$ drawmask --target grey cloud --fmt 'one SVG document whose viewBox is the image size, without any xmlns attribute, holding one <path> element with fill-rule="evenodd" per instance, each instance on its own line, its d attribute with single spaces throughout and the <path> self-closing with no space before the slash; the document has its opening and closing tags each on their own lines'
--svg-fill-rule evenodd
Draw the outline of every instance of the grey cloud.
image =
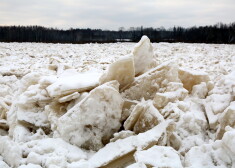
<svg viewBox="0 0 235 168">
<path fill-rule="evenodd" d="M 228 23 L 235 21 L 235 16 L 232 11 L 235 11 L 235 2 L 232 0 L 196 0 L 147 0 L 80 0 L 33 0 L 1 0 L 0 5 L 0 25 L 30 25 L 34 24 L 53 27 L 64 28 L 76 27 L 88 28 L 119 29 L 117 28 L 123 26 L 127 28 L 132 26 L 157 27 L 164 26 L 168 28 L 176 25 L 188 27 L 188 26 L 212 24 L 220 21 Z"/>
</svg>

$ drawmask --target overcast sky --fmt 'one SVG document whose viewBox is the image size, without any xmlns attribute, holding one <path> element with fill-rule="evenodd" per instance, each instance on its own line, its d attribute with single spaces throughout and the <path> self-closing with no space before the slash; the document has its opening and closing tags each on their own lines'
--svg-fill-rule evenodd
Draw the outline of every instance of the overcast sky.
<svg viewBox="0 0 235 168">
<path fill-rule="evenodd" d="M 150 27 L 158 27 L 163 26 L 167 28 L 175 26 L 192 27 L 190 26 L 209 25 L 219 22 L 228 23 L 235 22 L 235 0 L 0 0 L 0 25 L 40 25 L 48 27 L 53 27 L 65 29 L 70 28 L 96 28 L 116 30 L 122 26 L 126 28 L 139 26 Z"/>
</svg>

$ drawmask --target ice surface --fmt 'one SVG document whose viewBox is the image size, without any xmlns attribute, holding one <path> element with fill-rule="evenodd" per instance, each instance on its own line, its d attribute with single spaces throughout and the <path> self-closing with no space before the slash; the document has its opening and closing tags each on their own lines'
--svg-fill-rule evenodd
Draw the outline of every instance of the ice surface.
<svg viewBox="0 0 235 168">
<path fill-rule="evenodd" d="M 226 75 L 222 76 L 220 80 L 218 81 L 214 87 L 209 93 L 204 102 L 205 109 L 210 126 L 212 129 L 216 129 L 217 125 L 218 127 L 218 123 L 219 115 L 220 115 L 225 112 L 225 110 L 230 104 L 234 99 L 235 82 L 235 71 L 232 71 L 232 72 Z"/>
<path fill-rule="evenodd" d="M 161 88 L 165 88 L 168 83 L 171 82 L 177 82 L 179 81 L 178 74 L 178 69 L 177 65 L 172 62 L 166 62 L 162 64 L 153 69 L 152 69 L 137 77 L 135 79 L 133 82 L 122 89 L 122 94 L 126 99 L 135 100 L 140 100 L 145 97 L 145 100 L 151 99 L 155 96 L 156 92 L 160 91 Z"/>
<path fill-rule="evenodd" d="M 138 43 L 90 44 L 77 45 L 67 44 L 12 43 L 0 43 L 0 162 L 0 167 L 7 168 L 51 168 L 55 167 L 66 168 L 84 168 L 105 167 L 120 168 L 124 167 L 135 168 L 158 167 L 186 167 L 193 168 L 208 167 L 233 168 L 235 164 L 235 132 L 235 115 L 234 111 L 235 91 L 235 45 L 167 43 L 151 43 L 145 35 Z"/>
<path fill-rule="evenodd" d="M 235 101 L 231 102 L 230 104 L 221 115 L 220 114 L 218 121 L 219 119 L 219 126 L 217 135 L 217 139 L 221 139 L 222 138 L 225 131 L 226 126 L 231 126 L 229 127 L 235 128 Z"/>
<path fill-rule="evenodd" d="M 142 151 L 137 151 L 134 156 L 136 161 L 136 162 L 143 163 L 149 166 L 163 168 L 163 167 L 172 168 L 183 168 L 182 163 L 181 163 L 179 154 L 171 147 L 155 146 L 154 146 L 150 148 L 150 149 Z"/>
<path fill-rule="evenodd" d="M 210 81 L 209 75 L 204 72 L 188 70 L 181 68 L 179 70 L 179 77 L 182 82 L 184 86 L 184 88 L 186 88 L 190 93 L 191 91 L 193 86 L 201 83 L 202 82 L 206 82 L 206 83 Z"/>
<path fill-rule="evenodd" d="M 230 131 L 226 132 L 222 140 L 217 141 L 206 144 L 200 146 L 194 147 L 186 154 L 185 159 L 185 167 L 195 168 L 198 167 L 209 167 L 213 168 L 218 167 L 225 168 L 230 167 L 234 167 L 235 163 L 234 157 L 235 155 L 234 150 L 235 134 L 234 129 Z"/>
<path fill-rule="evenodd" d="M 98 86 L 98 82 L 100 77 L 100 74 L 98 73 L 83 73 L 81 74 L 74 75 L 68 76 L 63 76 L 58 78 L 53 84 L 49 85 L 46 89 L 51 97 L 60 97 L 76 92 L 81 92 L 85 91 L 90 90 Z"/>
<path fill-rule="evenodd" d="M 68 164 L 72 162 L 76 162 L 85 159 L 87 159 L 87 156 L 85 152 L 84 152 L 80 149 L 74 146 L 67 143 L 61 139 L 51 138 L 46 138 L 42 139 L 34 140 L 28 142 L 24 144 L 23 149 L 24 147 L 24 155 L 27 156 L 26 159 L 26 163 L 29 164 L 31 163 L 37 165 L 43 165 L 43 167 L 48 167 L 52 166 L 57 167 L 67 167 Z"/>
<path fill-rule="evenodd" d="M 10 168 L 5 162 L 0 160 L 0 167 L 3 168 Z"/>
<path fill-rule="evenodd" d="M 191 91 L 192 96 L 197 97 L 203 99 L 207 96 L 208 92 L 208 90 L 207 86 L 205 82 L 203 82 L 197 85 L 194 85 L 192 89 L 192 93 Z"/>
<path fill-rule="evenodd" d="M 119 139 L 123 139 L 133 135 L 134 135 L 136 134 L 132 131 L 128 130 L 124 130 L 117 133 L 114 133 L 113 137 L 114 136 L 111 140 L 110 138 L 110 142 L 114 142 L 118 140 Z"/>
<path fill-rule="evenodd" d="M 112 142 L 108 144 L 103 148 L 98 151 L 95 155 L 93 155 L 89 161 L 94 167 L 99 167 L 103 166 L 108 165 L 108 167 L 123 167 L 128 165 L 134 162 L 133 153 L 137 150 L 145 149 L 150 147 L 158 143 L 158 141 L 165 132 L 166 135 L 167 129 L 171 123 L 171 121 L 166 121 L 161 123 L 153 128 L 143 133 L 137 134 L 139 135 L 132 136 Z"/>
<path fill-rule="evenodd" d="M 58 132 L 58 136 L 71 143 L 72 144 L 89 149 L 98 150 L 106 144 L 114 133 L 119 130 L 121 124 L 120 122 L 123 103 L 123 99 L 117 89 L 119 85 L 117 81 L 111 81 L 100 86 L 91 91 L 87 97 L 77 104 L 72 108 L 65 114 L 58 119 L 57 128 Z"/>
<path fill-rule="evenodd" d="M 159 109 L 164 107 L 170 102 L 176 102 L 178 100 L 182 101 L 188 95 L 188 91 L 187 90 L 183 88 L 183 84 L 181 83 L 172 82 L 168 83 L 166 87 L 166 91 L 163 93 L 156 93 L 156 94 L 153 99 L 153 103 L 155 107 Z"/>
<path fill-rule="evenodd" d="M 127 57 L 123 57 L 112 64 L 109 67 L 107 72 L 101 76 L 100 81 L 101 84 L 114 80 L 117 80 L 120 84 L 120 88 L 121 88 L 133 82 L 135 76 L 135 72 L 134 61 L 132 57 L 130 56 L 125 56 Z"/>
<path fill-rule="evenodd" d="M 130 115 L 127 119 L 124 124 L 124 128 L 127 130 L 133 130 L 134 132 L 138 134 L 139 133 L 144 132 L 152 128 L 157 125 L 164 120 L 162 116 L 159 112 L 153 105 L 151 101 L 145 101 L 143 100 L 142 102 L 136 105 Z"/>
<path fill-rule="evenodd" d="M 4 160 L 9 166 L 14 167 L 18 167 L 20 165 L 22 158 L 22 149 L 20 148 L 18 144 L 11 140 L 9 137 L 5 136 L 1 136 L 0 139 L 0 154 L 3 158 Z"/>
<path fill-rule="evenodd" d="M 149 69 L 149 67 L 153 61 L 154 53 L 152 43 L 151 45 L 150 40 L 147 36 L 143 36 L 140 41 L 136 44 L 132 53 L 134 57 L 135 73 L 137 75 L 143 74 L 145 72 Z"/>
<path fill-rule="evenodd" d="M 147 168 L 145 164 L 141 162 L 137 163 L 135 163 L 128 166 L 125 168 Z"/>
</svg>

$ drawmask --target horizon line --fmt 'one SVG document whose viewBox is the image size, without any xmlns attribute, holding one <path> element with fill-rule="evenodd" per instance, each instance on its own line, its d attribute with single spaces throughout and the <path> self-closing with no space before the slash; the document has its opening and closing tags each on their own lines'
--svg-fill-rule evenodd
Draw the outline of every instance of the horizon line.
<svg viewBox="0 0 235 168">
<path fill-rule="evenodd" d="M 228 25 L 235 24 L 235 21 L 228 23 L 218 22 L 214 24 L 207 25 L 201 26 L 203 25 L 196 25 L 187 27 L 176 25 L 175 25 L 172 27 L 166 28 L 163 26 L 155 27 L 151 26 L 151 27 L 148 26 L 144 27 L 143 25 L 139 26 L 132 26 L 128 28 L 124 27 L 125 26 L 120 26 L 118 29 L 118 30 L 102 28 L 92 28 L 86 27 L 88 28 L 78 27 L 62 28 L 49 26 L 41 25 L 1 25 L 0 23 L 0 27 L 32 27 L 34 26 L 52 29 L 67 31 L 68 30 L 85 29 L 97 30 L 108 31 L 120 31 L 121 28 L 123 32 L 124 31 L 131 31 L 130 29 L 142 28 L 143 29 L 151 28 L 156 29 L 162 29 L 169 30 L 174 28 L 175 27 L 181 28 L 188 29 L 196 27 L 196 28 L 200 27 L 215 26 L 219 24 L 226 25 Z"/>
</svg>

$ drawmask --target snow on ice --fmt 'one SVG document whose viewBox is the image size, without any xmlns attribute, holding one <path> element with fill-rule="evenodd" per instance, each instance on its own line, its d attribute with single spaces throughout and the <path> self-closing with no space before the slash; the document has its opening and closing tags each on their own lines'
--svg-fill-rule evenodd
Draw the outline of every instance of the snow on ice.
<svg viewBox="0 0 235 168">
<path fill-rule="evenodd" d="M 145 168 L 150 167 L 167 168 L 199 168 L 203 167 L 212 168 L 235 168 L 235 45 L 227 45 L 150 43 L 148 36 L 143 36 L 139 43 L 91 44 L 76 45 L 66 44 L 6 43 L 0 43 L 0 168 L 94 168 L 98 167 L 123 168 Z"/>
</svg>

